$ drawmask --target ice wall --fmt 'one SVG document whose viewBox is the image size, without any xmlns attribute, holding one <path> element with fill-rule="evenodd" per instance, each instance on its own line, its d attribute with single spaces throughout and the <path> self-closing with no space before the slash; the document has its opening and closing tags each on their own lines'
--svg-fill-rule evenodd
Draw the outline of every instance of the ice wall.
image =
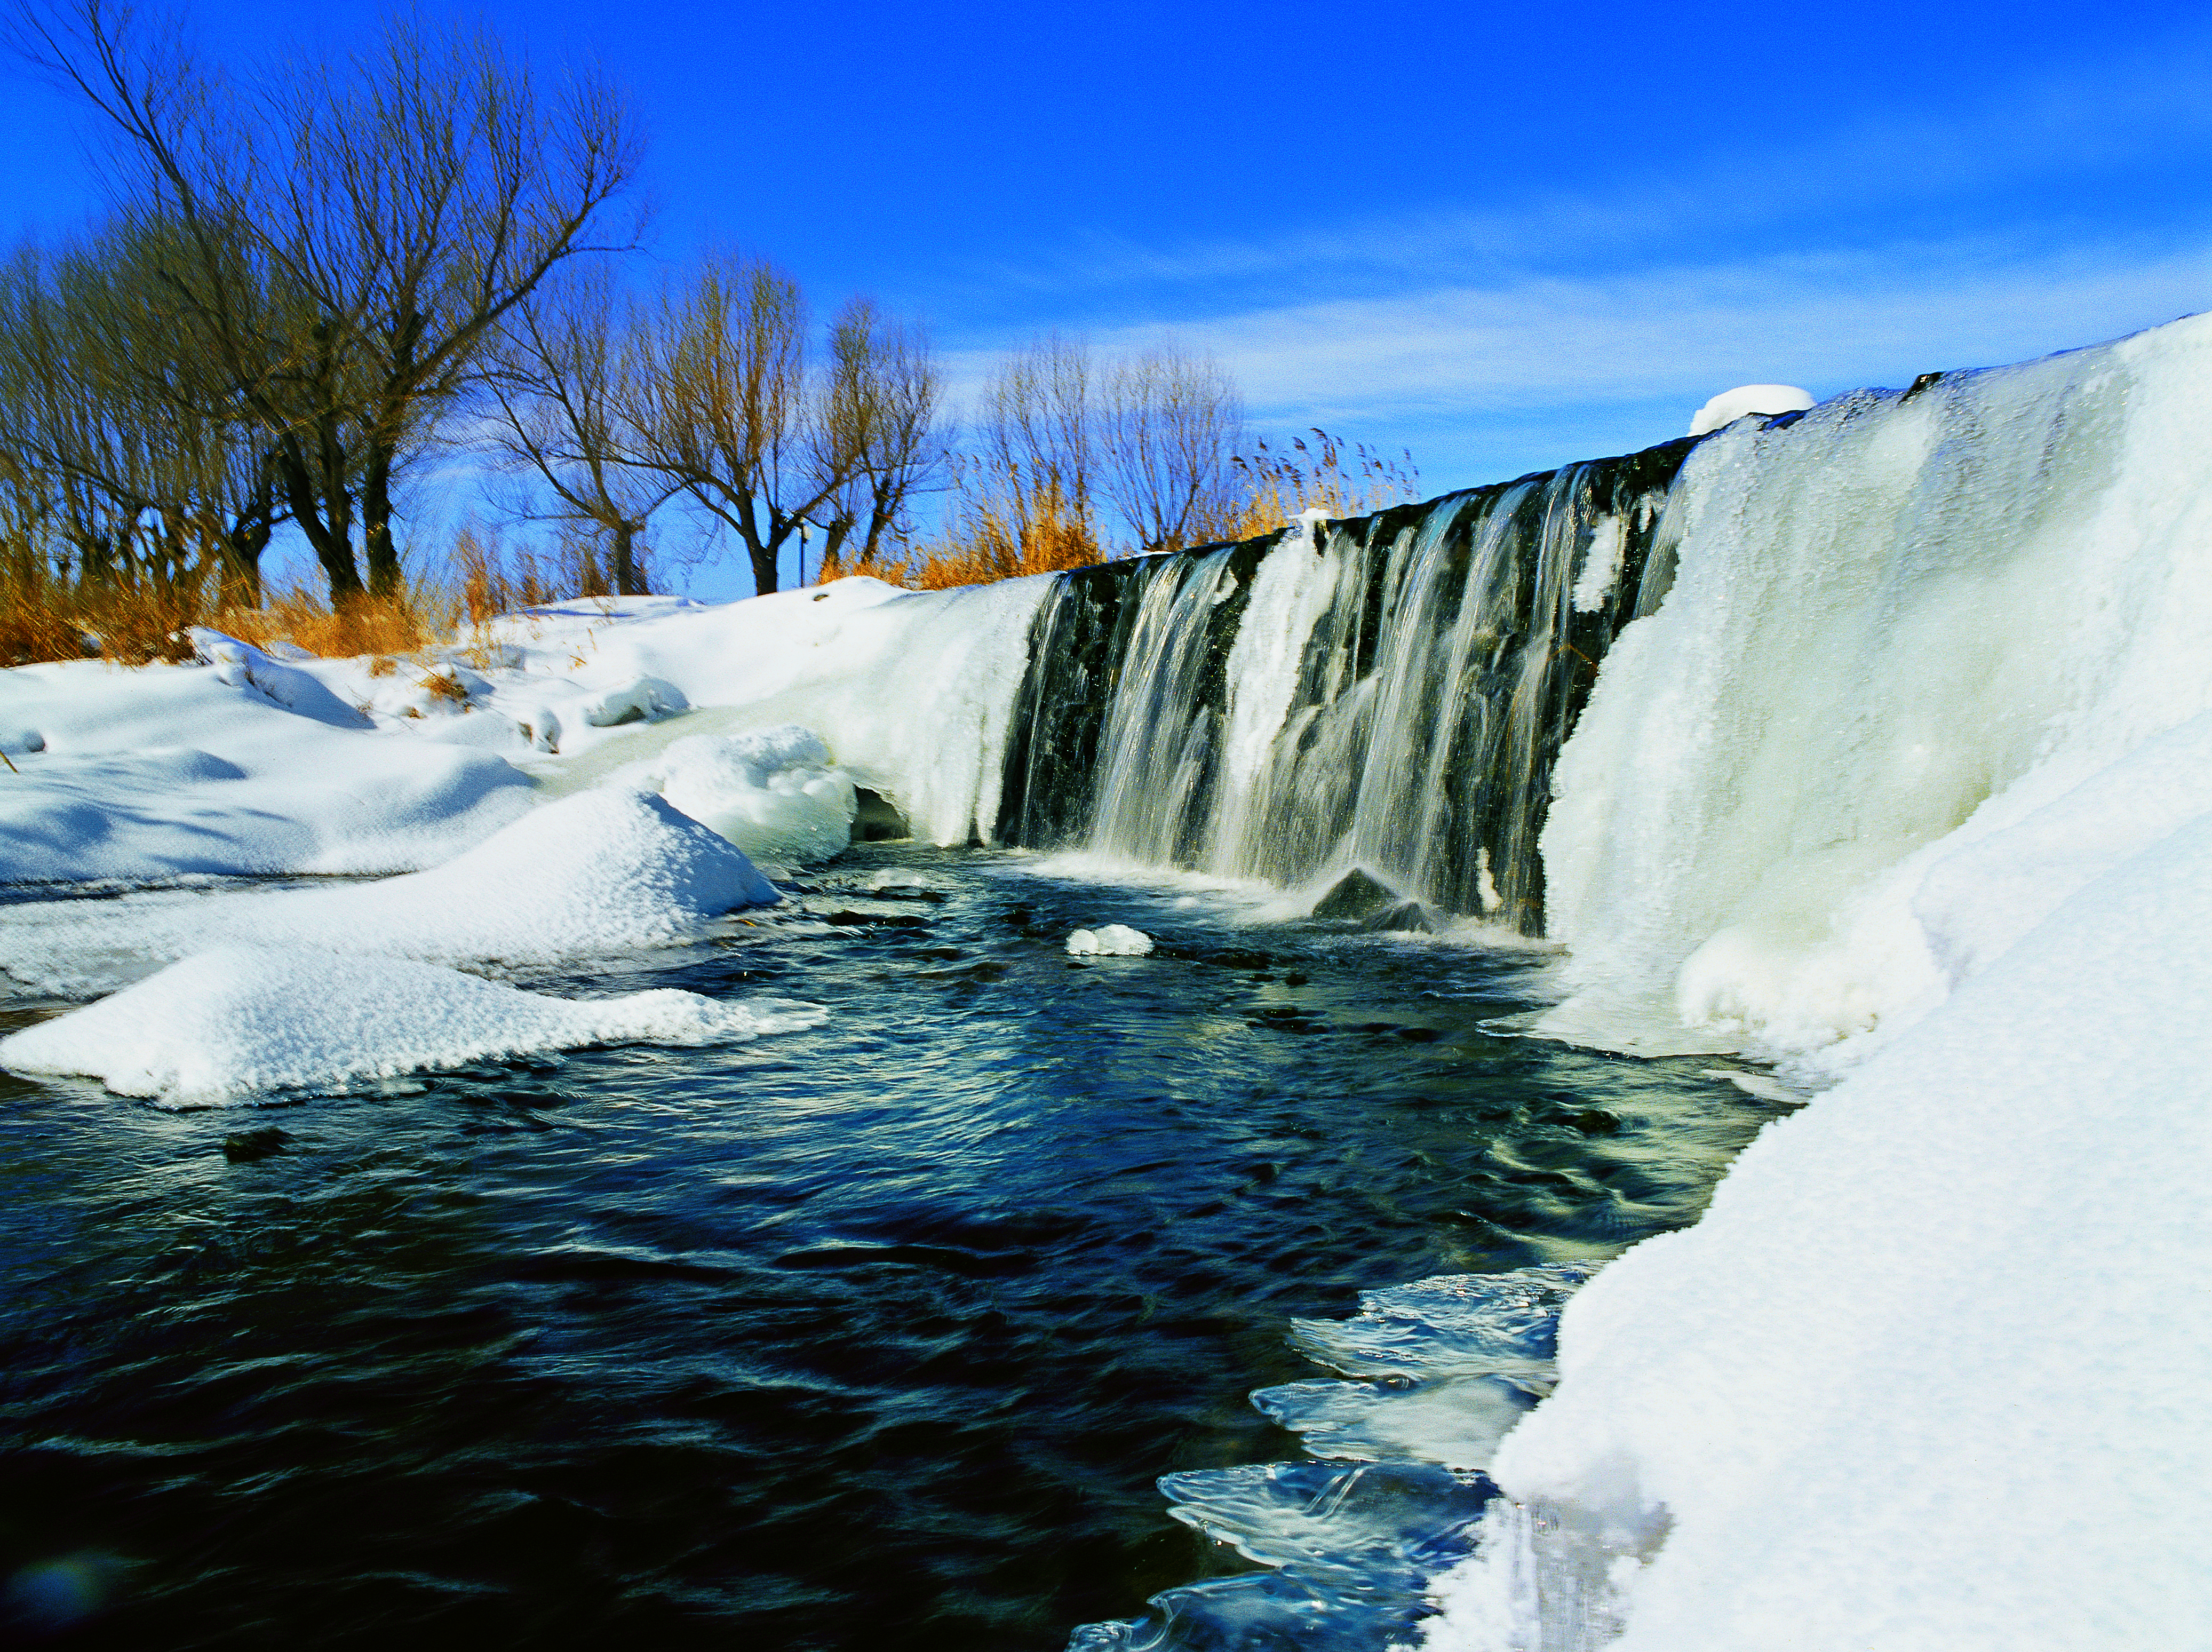
<svg viewBox="0 0 2212 1652">
<path fill-rule="evenodd" d="M 1556 799 L 1543 835 L 1550 935 L 1568 943 L 1576 996 L 1546 1023 L 1562 1036 L 1650 1052 L 1735 1046 L 1800 1059 L 1837 1041 L 1901 1026 L 1942 999 L 1969 961 L 1949 939 L 1995 920 L 1998 890 L 1931 903 L 1948 861 L 2212 701 L 2212 319 L 2197 318 L 2122 341 L 2012 367 L 1925 378 L 1907 392 L 1858 392 L 1787 422 L 1739 425 L 1703 444 L 1681 470 L 1662 531 L 1677 562 L 1669 596 L 1619 638 L 1555 775 Z"/>
<path fill-rule="evenodd" d="M 1084 850 L 1107 864 L 1182 867 L 1288 884 L 1358 864 L 1414 897 L 1534 932 L 1541 926 L 1543 872 L 1535 851 L 1554 757 L 1615 631 L 1657 592 L 1644 578 L 1668 484 L 1690 444 L 1680 442 L 1338 523 L 1313 519 L 1269 539 L 1091 568 L 1061 576 L 1039 612 L 1006 756 L 997 835 L 1012 844 Z"/>
</svg>

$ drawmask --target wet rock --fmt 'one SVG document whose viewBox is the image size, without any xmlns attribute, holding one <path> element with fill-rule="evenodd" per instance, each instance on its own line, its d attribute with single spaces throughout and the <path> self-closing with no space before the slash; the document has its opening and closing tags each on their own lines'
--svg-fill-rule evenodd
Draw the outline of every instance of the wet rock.
<svg viewBox="0 0 2212 1652">
<path fill-rule="evenodd" d="M 818 917 L 821 921 L 836 926 L 877 926 L 897 928 L 927 928 L 929 920 L 920 914 L 900 913 L 872 913 L 844 908 L 810 915 Z"/>
<path fill-rule="evenodd" d="M 1363 920 L 1363 928 L 1379 932 L 1433 933 L 1436 928 L 1434 914 L 1425 903 L 1416 900 L 1404 900 L 1381 910 L 1373 912 Z"/>
<path fill-rule="evenodd" d="M 1577 1113 L 1570 1121 L 1575 1128 L 1587 1135 L 1608 1135 L 1618 1133 L 1621 1127 L 1621 1121 L 1618 1116 L 1602 1109 L 1590 1108 Z"/>
<path fill-rule="evenodd" d="M 1310 916 L 1322 920 L 1359 920 L 1405 902 L 1405 896 L 1357 867 L 1342 877 L 1312 907 Z"/>
<path fill-rule="evenodd" d="M 281 1152 L 291 1138 L 288 1133 L 273 1126 L 247 1131 L 230 1133 L 222 1140 L 222 1151 L 230 1163 L 256 1163 Z"/>
</svg>

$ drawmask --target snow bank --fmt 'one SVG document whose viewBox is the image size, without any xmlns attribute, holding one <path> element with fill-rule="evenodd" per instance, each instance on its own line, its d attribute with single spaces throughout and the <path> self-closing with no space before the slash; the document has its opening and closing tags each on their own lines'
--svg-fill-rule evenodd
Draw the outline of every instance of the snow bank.
<svg viewBox="0 0 2212 1652">
<path fill-rule="evenodd" d="M 1717 430 L 1741 417 L 1754 415 L 1771 416 L 1788 412 L 1809 410 L 1818 404 L 1809 392 L 1797 386 L 1764 384 L 1741 386 L 1718 394 L 1705 403 L 1693 417 L 1687 434 L 1694 437 Z"/>
<path fill-rule="evenodd" d="M 2069 356 L 1829 404 L 1784 430 L 1729 430 L 1693 454 L 1669 506 L 1680 562 L 1665 603 L 1618 640 L 1559 765 L 1544 847 L 1553 927 L 1571 942 L 1571 998 L 1540 1024 L 1555 1035 L 1649 1051 L 1748 1048 L 1835 1086 L 1742 1154 L 1698 1225 L 1632 1249 L 1569 1304 L 1560 1329 L 1560 1387 L 1504 1441 L 1492 1472 L 1514 1500 L 1491 1516 L 1481 1555 L 1445 1582 L 1430 1645 L 1450 1652 L 1524 1648 L 2055 1649 L 2191 1644 L 2212 1605 L 2212 1582 L 2188 1537 L 2212 1515 L 2212 1433 L 2196 1413 L 2212 1335 L 2198 1266 L 2212 1145 L 2203 1095 L 2212 1057 L 2212 319 L 2199 318 Z"/>
<path fill-rule="evenodd" d="M 33 990 L 72 997 L 107 989 L 144 973 L 147 968 L 225 942 L 374 954 L 441 963 L 552 963 L 679 940 L 731 908 L 775 902 L 780 896 L 733 845 L 658 798 L 621 787 L 580 793 L 531 812 L 470 851 L 430 871 L 359 885 L 243 894 L 169 894 L 0 907 L 0 969 Z"/>
<path fill-rule="evenodd" d="M 1618 638 L 1554 774 L 1555 799 L 1543 835 L 1548 934 L 1570 944 L 1569 999 L 1543 1025 L 1558 1036 L 1648 1053 L 1740 1048 L 1834 1073 L 1923 1015 L 2056 899 L 2202 797 L 2201 758 L 2147 756 L 2172 794 L 2145 793 L 2148 772 L 2111 767 L 2212 708 L 2212 318 L 2196 318 L 2109 345 L 2014 367 L 1948 377 L 1911 395 L 1865 392 L 1826 404 L 1785 428 L 1724 431 L 1692 453 L 1673 494 L 1663 532 L 1679 540 L 1679 570 L 1663 604 Z M 2100 789 L 2025 825 L 2101 772 Z"/>
<path fill-rule="evenodd" d="M 554 792 L 595 784 L 690 736 L 769 731 L 796 723 L 815 732 L 850 781 L 891 798 L 919 836 L 945 844 L 989 837 L 995 829 L 1004 742 L 1027 659 L 1030 623 L 1051 580 L 1042 577 L 947 591 L 910 593 L 872 580 L 852 579 L 719 606 L 563 608 L 501 622 L 501 635 L 513 665 L 489 673 L 495 689 L 486 707 L 527 721 L 537 707 L 564 729 L 559 760 L 526 759 Z M 694 708 L 686 715 L 647 727 L 590 727 L 583 713 L 605 688 L 647 677 L 674 686 Z"/>
<path fill-rule="evenodd" d="M 1102 956 L 1140 957 L 1148 955 L 1155 949 L 1152 938 L 1127 925 L 1108 924 L 1097 929 L 1079 928 L 1073 932 L 1065 941 L 1065 951 L 1071 956 Z"/>
<path fill-rule="evenodd" d="M 692 735 L 675 739 L 659 756 L 623 773 L 622 780 L 657 791 L 670 805 L 729 840 L 751 858 L 776 864 L 808 865 L 829 860 L 848 846 L 857 808 L 855 788 L 848 776 L 831 766 L 829 751 L 818 736 L 807 728 L 787 725 L 744 735 Z"/>
<path fill-rule="evenodd" d="M 1741 1156 L 1701 1224 L 1630 1251 L 1568 1305 L 1561 1332 L 1559 1389 L 1505 1441 L 1492 1473 L 1510 1494 L 1548 1517 L 1499 1516 L 1486 1554 L 1448 1581 L 1431 1647 L 1464 1652 L 1529 1645 L 1547 1608 L 1551 1648 L 1625 1615 L 1620 1649 L 2057 1649 L 2192 1645 L 2212 1610 L 2212 1577 L 2190 1535 L 2212 1523 L 2212 1435 L 2201 1418 L 2204 1373 L 2212 1368 L 2212 1303 L 2202 1288 L 2203 1192 L 2212 1175 L 2205 1084 L 2212 1060 L 2212 813 L 2145 846 L 2063 900 L 1931 1016 Z"/>
<path fill-rule="evenodd" d="M 0 1040 L 0 1065 L 19 1072 L 94 1076 L 118 1094 L 158 1098 L 169 1106 L 209 1105 L 274 1090 L 333 1085 L 537 1052 L 623 1042 L 694 1045 L 741 1041 L 819 1024 L 825 1013 L 815 1006 L 770 1000 L 726 1004 L 681 991 L 657 990 L 601 1000 L 570 1001 L 539 995 L 431 965 L 301 950 L 230 946 L 200 953 L 98 1003 Z"/>
<path fill-rule="evenodd" d="M 377 735 L 362 715 L 307 671 L 223 638 L 212 640 L 215 665 L 121 667 L 90 660 L 0 670 L 0 738 L 20 773 L 0 778 L 0 882 L 107 878 L 143 881 L 194 873 L 386 872 L 434 865 L 479 840 L 527 808 L 527 778 L 493 753 Z"/>
</svg>

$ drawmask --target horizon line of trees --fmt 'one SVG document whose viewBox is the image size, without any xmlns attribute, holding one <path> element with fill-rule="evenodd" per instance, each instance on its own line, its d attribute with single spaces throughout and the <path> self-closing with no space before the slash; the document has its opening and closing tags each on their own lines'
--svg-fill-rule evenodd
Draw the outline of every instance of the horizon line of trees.
<svg viewBox="0 0 2212 1652">
<path fill-rule="evenodd" d="M 404 598 L 400 495 L 442 459 L 465 455 L 486 470 L 488 502 L 508 521 L 544 525 L 570 548 L 585 594 L 644 592 L 648 539 L 672 507 L 705 544 L 742 546 L 759 592 L 775 590 L 785 552 L 817 534 L 823 569 L 991 576 L 1242 537 L 1319 502 L 1343 513 L 1414 490 L 1413 470 L 1326 437 L 1273 449 L 1251 438 L 1237 386 L 1217 361 L 1169 346 L 1112 359 L 1059 336 L 1010 355 L 987 380 L 964 431 L 955 424 L 927 330 L 854 297 L 817 327 L 797 281 L 767 258 L 712 251 L 639 291 L 620 272 L 643 244 L 639 125 L 612 87 L 589 72 L 547 81 L 487 32 L 394 19 L 368 47 L 332 58 L 292 58 L 246 82 L 198 57 L 180 27 L 100 0 L 50 9 L 18 0 L 4 43 L 95 112 L 106 132 L 107 213 L 52 247 L 25 240 L 0 264 L 0 577 L 17 593 L 154 590 L 218 610 L 261 604 L 264 555 L 280 530 L 295 530 L 319 565 L 333 611 Z M 934 536 L 923 534 L 916 508 L 927 494 L 945 495 Z"/>
</svg>

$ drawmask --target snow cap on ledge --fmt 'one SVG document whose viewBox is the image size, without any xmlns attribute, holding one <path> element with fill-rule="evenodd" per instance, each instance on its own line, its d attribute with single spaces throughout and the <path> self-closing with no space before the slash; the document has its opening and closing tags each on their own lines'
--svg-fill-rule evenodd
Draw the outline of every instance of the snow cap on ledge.
<svg viewBox="0 0 2212 1652">
<path fill-rule="evenodd" d="M 1817 404 L 1815 399 L 1804 389 L 1790 386 L 1763 384 L 1739 386 L 1710 398 L 1693 417 L 1687 433 L 1691 437 L 1705 434 L 1752 414 L 1770 416 L 1784 413 L 1810 410 Z"/>
</svg>

